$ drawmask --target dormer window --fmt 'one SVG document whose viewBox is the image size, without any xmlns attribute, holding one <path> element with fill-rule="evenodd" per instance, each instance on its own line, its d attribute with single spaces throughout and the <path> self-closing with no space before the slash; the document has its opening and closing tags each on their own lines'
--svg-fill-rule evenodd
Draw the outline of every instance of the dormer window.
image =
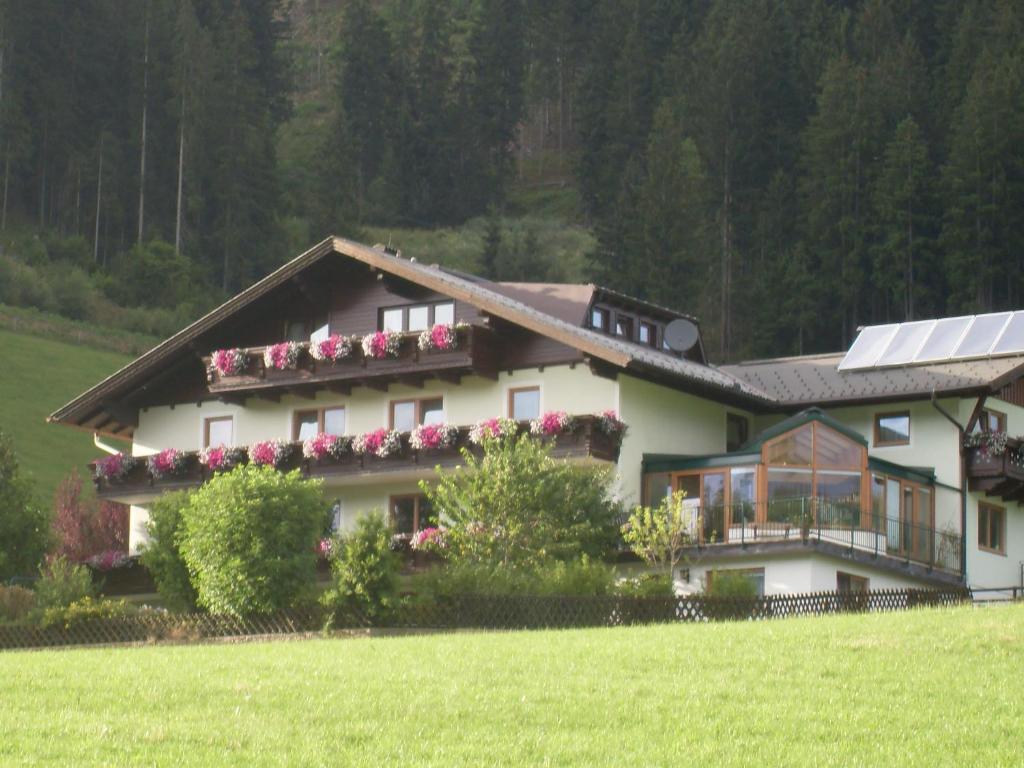
<svg viewBox="0 0 1024 768">
<path fill-rule="evenodd" d="M 435 303 L 410 305 L 398 307 L 384 308 L 380 310 L 378 326 L 380 330 L 403 332 L 416 332 L 426 330 L 436 324 L 454 324 L 454 302 L 448 301 Z"/>
<path fill-rule="evenodd" d="M 657 347 L 657 327 L 654 323 L 640 321 L 639 330 L 638 341 L 643 344 L 653 347 Z"/>
<path fill-rule="evenodd" d="M 599 308 L 595 308 L 592 310 L 591 321 L 591 325 L 593 329 L 598 331 L 607 332 L 609 328 L 609 313 L 607 309 Z"/>
<path fill-rule="evenodd" d="M 616 315 L 615 334 L 628 340 L 633 341 L 633 318 L 628 316 Z"/>
</svg>

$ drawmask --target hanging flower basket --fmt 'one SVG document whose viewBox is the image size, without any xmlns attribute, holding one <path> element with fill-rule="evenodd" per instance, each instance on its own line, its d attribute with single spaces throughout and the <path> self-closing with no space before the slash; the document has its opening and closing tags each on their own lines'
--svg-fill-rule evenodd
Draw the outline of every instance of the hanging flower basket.
<svg viewBox="0 0 1024 768">
<path fill-rule="evenodd" d="M 310 354 L 316 361 L 333 363 L 351 356 L 353 349 L 352 339 L 342 335 L 334 334 L 327 338 L 319 341 L 310 342 Z"/>
<path fill-rule="evenodd" d="M 481 444 L 487 439 L 491 438 L 499 440 L 516 435 L 518 431 L 518 425 L 514 420 L 506 418 L 492 418 L 479 421 L 470 429 L 469 436 L 470 442 L 477 445 Z"/>
<path fill-rule="evenodd" d="M 432 552 L 443 552 L 447 547 L 447 543 L 446 532 L 444 528 L 432 527 L 428 527 L 415 532 L 410 539 L 410 548 L 415 551 Z"/>
<path fill-rule="evenodd" d="M 377 331 L 362 338 L 361 345 L 364 356 L 368 358 L 381 359 L 394 358 L 398 356 L 402 337 L 400 333 L 392 331 Z"/>
<path fill-rule="evenodd" d="M 362 455 L 372 455 L 382 459 L 400 453 L 402 447 L 400 434 L 396 431 L 382 428 L 371 432 L 362 434 L 355 438 L 352 444 L 352 449 L 354 453 Z"/>
<path fill-rule="evenodd" d="M 468 325 L 461 322 L 455 325 L 449 324 L 437 324 L 421 333 L 418 338 L 418 346 L 421 351 L 450 351 L 458 348 L 458 330 Z"/>
<path fill-rule="evenodd" d="M 153 478 L 157 480 L 180 475 L 184 472 L 187 456 L 185 452 L 172 448 L 168 448 L 148 457 L 147 462 L 148 469 Z"/>
<path fill-rule="evenodd" d="M 334 459 L 340 459 L 351 451 L 352 439 L 346 436 L 338 436 L 326 433 L 320 433 L 303 443 L 303 454 L 305 458 L 313 460 Z"/>
<path fill-rule="evenodd" d="M 458 427 L 446 424 L 430 424 L 417 426 L 410 434 L 409 443 L 414 450 L 441 450 L 449 448 L 453 445 L 458 435 Z"/>
<path fill-rule="evenodd" d="M 615 410 L 606 410 L 597 417 L 597 426 L 600 431 L 608 436 L 621 441 L 624 436 L 627 429 L 627 425 L 619 419 Z"/>
<path fill-rule="evenodd" d="M 295 447 L 292 443 L 282 440 L 272 440 L 254 443 L 248 450 L 250 462 L 259 466 L 268 466 L 279 468 L 290 458 Z"/>
<path fill-rule="evenodd" d="M 138 461 L 135 457 L 121 453 L 116 453 L 94 462 L 94 476 L 98 479 L 115 482 L 123 479 L 137 465 Z"/>
<path fill-rule="evenodd" d="M 552 437 L 572 429 L 574 425 L 574 419 L 563 411 L 552 411 L 544 414 L 540 417 L 530 422 L 530 433 L 536 436 L 547 437 Z"/>
<path fill-rule="evenodd" d="M 1006 451 L 1008 443 L 1008 434 L 1005 432 L 978 432 L 964 436 L 964 447 L 976 447 L 980 448 L 982 454 L 995 457 L 1003 455 Z"/>
<path fill-rule="evenodd" d="M 300 352 L 302 347 L 298 342 L 289 341 L 276 344 L 266 347 L 263 357 L 265 367 L 268 369 L 283 370 L 291 370 L 297 367 Z"/>
<path fill-rule="evenodd" d="M 237 348 L 231 349 L 223 349 L 214 351 L 211 355 L 211 367 L 215 370 L 222 376 L 235 376 L 241 374 L 245 370 L 247 363 L 247 355 L 244 350 Z"/>
<path fill-rule="evenodd" d="M 246 453 L 245 448 L 221 446 L 204 448 L 199 454 L 199 463 L 212 472 L 224 472 L 229 471 L 246 459 Z"/>
</svg>

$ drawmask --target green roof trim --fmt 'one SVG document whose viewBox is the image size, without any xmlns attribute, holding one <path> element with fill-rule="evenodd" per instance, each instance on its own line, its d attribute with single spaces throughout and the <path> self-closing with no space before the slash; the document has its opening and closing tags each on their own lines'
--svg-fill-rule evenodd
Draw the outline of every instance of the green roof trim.
<svg viewBox="0 0 1024 768">
<path fill-rule="evenodd" d="M 760 451 L 764 443 L 812 422 L 819 422 L 865 447 L 869 446 L 867 440 L 858 432 L 830 416 L 818 407 L 812 407 L 804 410 L 762 431 L 753 440 L 742 447 L 741 451 Z"/>
<path fill-rule="evenodd" d="M 643 454 L 642 469 L 643 473 L 669 472 L 698 469 L 753 465 L 760 463 L 760 452 L 753 452 L 740 451 L 731 453 L 697 456 L 690 456 L 666 454 Z"/>
<path fill-rule="evenodd" d="M 928 467 L 908 467 L 868 455 L 868 470 L 875 472 L 925 484 L 934 485 L 936 480 L 935 469 Z"/>
</svg>

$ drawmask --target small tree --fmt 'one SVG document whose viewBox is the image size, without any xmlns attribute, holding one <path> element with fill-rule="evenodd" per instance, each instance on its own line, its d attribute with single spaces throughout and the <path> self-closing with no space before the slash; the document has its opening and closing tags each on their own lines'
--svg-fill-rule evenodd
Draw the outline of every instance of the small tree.
<svg viewBox="0 0 1024 768">
<path fill-rule="evenodd" d="M 192 609 L 196 603 L 196 593 L 191 581 L 187 565 L 181 553 L 179 542 L 183 534 L 183 511 L 190 501 L 188 492 L 183 491 L 163 495 L 154 501 L 149 508 L 149 519 L 145 527 L 150 538 L 142 548 L 140 560 L 152 576 L 159 593 L 168 607 L 177 610 Z"/>
<path fill-rule="evenodd" d="M 611 476 L 607 471 L 551 459 L 549 447 L 525 434 L 516 438 L 486 439 L 482 459 L 463 448 L 464 466 L 453 472 L 439 472 L 436 486 L 421 481 L 421 488 L 428 497 L 440 522 L 447 527 L 448 556 L 452 561 L 535 565 L 548 559 L 571 560 L 583 554 L 593 557 L 605 556 L 614 542 L 616 506 L 610 492 Z"/>
<path fill-rule="evenodd" d="M 21 477 L 11 441 L 0 431 L 0 583 L 14 576 L 35 574 L 50 542 L 48 515 L 36 501 L 28 482 Z"/>
<path fill-rule="evenodd" d="M 635 508 L 626 524 L 622 528 L 623 539 L 633 552 L 651 566 L 665 571 L 670 579 L 674 578 L 676 567 L 682 559 L 683 552 L 693 542 L 693 533 L 700 528 L 700 520 L 693 520 L 684 506 L 685 493 L 677 492 L 664 498 L 657 508 L 639 506 Z"/>
<path fill-rule="evenodd" d="M 319 481 L 302 480 L 297 470 L 284 474 L 269 467 L 247 465 L 237 467 L 229 473 L 215 475 L 211 481 L 193 493 L 182 512 L 184 526 L 179 545 L 196 591 L 198 604 L 213 612 L 243 616 L 270 612 L 297 604 L 309 594 L 315 577 L 315 548 L 328 511 Z"/>
<path fill-rule="evenodd" d="M 352 534 L 338 538 L 335 547 L 337 555 L 332 564 L 336 587 L 324 595 L 323 603 L 337 613 L 351 611 L 371 619 L 385 615 L 396 605 L 400 558 L 390 548 L 392 533 L 383 513 L 374 512 L 359 518 L 356 529 Z"/>
<path fill-rule="evenodd" d="M 55 497 L 53 527 L 56 543 L 55 554 L 66 557 L 73 562 L 84 562 L 93 556 L 110 551 L 127 552 L 129 513 L 126 505 L 103 501 L 99 503 L 83 491 L 83 481 L 74 469 L 60 484 Z"/>
</svg>

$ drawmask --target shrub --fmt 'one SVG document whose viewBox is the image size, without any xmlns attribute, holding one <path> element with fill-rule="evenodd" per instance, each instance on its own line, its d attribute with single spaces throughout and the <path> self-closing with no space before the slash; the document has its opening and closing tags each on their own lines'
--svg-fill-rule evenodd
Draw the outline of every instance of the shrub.
<svg viewBox="0 0 1024 768">
<path fill-rule="evenodd" d="M 417 588 L 423 595 L 441 599 L 462 595 L 483 595 L 496 596 L 517 595 L 540 596 L 584 596 L 612 594 L 614 590 L 615 580 L 614 568 L 603 563 L 593 561 L 584 556 L 575 562 L 551 561 L 535 566 L 518 567 L 487 563 L 457 563 L 434 569 L 418 577 Z"/>
<path fill-rule="evenodd" d="M 84 562 L 94 556 L 110 551 L 127 552 L 127 538 L 129 523 L 129 511 L 127 506 L 110 502 L 98 502 L 83 492 L 83 482 L 75 469 L 59 485 L 55 498 L 53 528 L 56 540 L 55 553 L 75 562 Z"/>
<path fill-rule="evenodd" d="M 86 567 L 74 564 L 65 558 L 57 556 L 43 570 L 41 577 L 35 582 L 36 610 L 44 615 L 53 608 L 62 610 L 72 604 L 85 598 L 94 596 L 94 586 L 90 572 Z"/>
<path fill-rule="evenodd" d="M 713 597 L 736 598 L 753 598 L 757 596 L 757 588 L 750 578 L 743 573 L 731 570 L 710 571 L 706 594 Z"/>
<path fill-rule="evenodd" d="M 673 597 L 675 593 L 673 581 L 665 574 L 643 574 L 635 578 L 625 579 L 616 584 L 615 593 L 624 597 L 644 598 L 649 597 Z"/>
<path fill-rule="evenodd" d="M 324 595 L 322 603 L 336 615 L 351 612 L 371 618 L 379 618 L 393 609 L 397 602 L 397 589 L 400 558 L 391 548 L 392 533 L 383 513 L 376 512 L 359 517 L 355 532 L 338 539 L 333 549 L 337 554 L 332 563 L 332 570 L 335 581 L 335 587 Z"/>
<path fill-rule="evenodd" d="M 183 510 L 189 502 L 189 492 L 183 491 L 161 495 L 149 506 L 149 519 L 145 527 L 150 538 L 142 548 L 140 560 L 150 573 L 159 593 L 167 607 L 176 610 L 190 610 L 196 606 L 196 593 L 191 581 L 188 568 L 182 555 L 179 542 L 183 531 Z"/>
<path fill-rule="evenodd" d="M 182 511 L 183 529 L 179 546 L 197 594 L 197 603 L 212 612 L 241 616 L 269 612 L 294 605 L 310 594 L 315 576 L 315 548 L 329 512 L 319 482 L 303 480 L 297 470 L 283 474 L 271 468 L 246 465 L 213 477 L 208 483 L 193 493 Z"/>
<path fill-rule="evenodd" d="M 56 606 L 48 609 L 43 613 L 40 623 L 43 628 L 61 624 L 66 630 L 76 625 L 96 620 L 107 620 L 124 617 L 136 613 L 135 609 L 123 600 L 97 600 L 92 597 L 85 597 L 64 607 Z"/>
<path fill-rule="evenodd" d="M 36 604 L 36 595 L 32 590 L 18 586 L 0 586 L 0 623 L 21 621 L 31 614 Z"/>
<path fill-rule="evenodd" d="M 465 466 L 453 472 L 439 470 L 436 485 L 422 481 L 421 488 L 430 500 L 434 511 L 447 527 L 449 559 L 459 562 L 538 565 L 548 559 L 572 560 L 583 554 L 597 558 L 607 553 L 616 538 L 614 521 L 617 510 L 610 493 L 611 475 L 605 470 L 571 464 L 551 458 L 549 447 L 523 434 L 515 439 L 483 438 L 484 452 L 482 459 L 463 448 Z"/>
<path fill-rule="evenodd" d="M 699 528 L 700 522 L 692 520 L 683 504 L 685 494 L 678 492 L 665 498 L 657 508 L 639 506 L 633 510 L 628 521 L 622 528 L 623 539 L 636 555 L 642 558 L 650 565 L 665 570 L 665 577 L 670 580 L 674 577 L 676 567 L 682 558 L 683 552 L 692 542 L 691 532 L 695 525 Z"/>
<path fill-rule="evenodd" d="M 26 480 L 20 476 L 18 464 L 10 440 L 0 431 L 0 583 L 15 576 L 35 573 L 50 543 L 48 515 L 36 501 Z"/>
</svg>

